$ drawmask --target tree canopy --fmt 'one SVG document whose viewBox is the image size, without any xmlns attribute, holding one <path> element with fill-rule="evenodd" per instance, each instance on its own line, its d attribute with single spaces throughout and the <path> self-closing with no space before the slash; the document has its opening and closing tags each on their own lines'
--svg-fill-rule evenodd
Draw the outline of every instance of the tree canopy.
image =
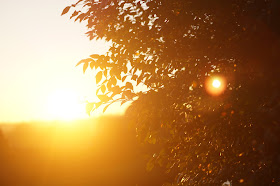
<svg viewBox="0 0 280 186">
<path fill-rule="evenodd" d="M 174 179 L 174 184 L 185 185 L 218 184 L 231 179 L 233 183 L 256 184 L 267 184 L 280 183 L 280 156 L 279 151 L 280 139 L 279 114 L 280 102 L 279 98 L 280 44 L 280 3 L 276 0 L 230 0 L 226 1 L 220 0 L 207 1 L 203 0 L 81 0 L 67 7 L 63 10 L 62 15 L 71 12 L 71 18 L 77 21 L 86 22 L 88 30 L 87 35 L 90 39 L 104 39 L 112 44 L 106 55 L 93 54 L 88 58 L 81 60 L 77 65 L 83 65 L 84 72 L 89 68 L 96 70 L 96 82 L 99 87 L 96 93 L 101 102 L 88 104 L 87 109 L 89 113 L 93 111 L 102 105 L 106 105 L 104 111 L 113 102 L 119 101 L 123 104 L 128 101 L 132 101 L 132 105 L 127 111 L 127 115 L 135 125 L 138 137 L 141 141 L 153 144 L 155 147 L 146 168 L 150 170 L 156 165 L 161 165 Z M 225 89 L 218 94 L 211 94 L 207 89 L 210 80 L 215 77 L 220 78 Z"/>
</svg>

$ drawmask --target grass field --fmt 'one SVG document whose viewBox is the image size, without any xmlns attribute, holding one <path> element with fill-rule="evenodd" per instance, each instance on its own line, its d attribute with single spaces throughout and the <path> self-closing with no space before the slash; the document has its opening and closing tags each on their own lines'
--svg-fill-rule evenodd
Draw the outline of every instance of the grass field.
<svg viewBox="0 0 280 186">
<path fill-rule="evenodd" d="M 168 179 L 159 168 L 147 173 L 146 169 L 147 155 L 150 147 L 141 145 L 136 139 L 133 127 L 129 126 L 123 117 L 119 116 L 110 116 L 89 120 L 83 120 L 72 122 L 39 122 L 8 124 L 3 123 L 0 127 L 0 185 L 102 185 L 159 185 L 168 180 Z"/>
</svg>

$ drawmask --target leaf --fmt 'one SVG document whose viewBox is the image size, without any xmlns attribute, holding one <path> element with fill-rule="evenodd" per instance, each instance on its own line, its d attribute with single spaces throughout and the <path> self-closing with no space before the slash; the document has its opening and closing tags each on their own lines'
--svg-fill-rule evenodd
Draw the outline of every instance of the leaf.
<svg viewBox="0 0 280 186">
<path fill-rule="evenodd" d="M 70 6 L 68 6 L 65 8 L 64 9 L 62 13 L 61 16 L 65 14 L 70 10 Z"/>
<path fill-rule="evenodd" d="M 117 79 L 114 77 L 112 77 L 112 85 L 114 85 L 114 87 L 117 83 Z"/>
<path fill-rule="evenodd" d="M 103 73 L 102 75 L 102 71 L 99 71 L 96 76 L 96 84 L 97 84 L 101 81 Z"/>
<path fill-rule="evenodd" d="M 83 68 L 83 73 L 85 73 L 85 72 L 88 67 L 88 63 L 86 62 L 85 61 Z"/>
<path fill-rule="evenodd" d="M 99 55 L 97 54 L 93 54 L 89 56 L 92 58 L 99 58 Z"/>
<path fill-rule="evenodd" d="M 127 100 L 123 100 L 121 103 L 121 107 L 125 102 L 126 104 Z"/>
<path fill-rule="evenodd" d="M 86 58 L 88 59 L 83 59 L 76 64 L 76 66 L 80 65 L 82 63 L 89 63 L 94 61 L 90 58 Z"/>
<path fill-rule="evenodd" d="M 86 107 L 86 111 L 89 116 L 90 116 L 90 114 L 93 109 L 95 103 L 87 103 Z"/>
<path fill-rule="evenodd" d="M 103 114 L 104 113 L 111 104 L 109 104 L 105 106 L 103 110 Z"/>
<path fill-rule="evenodd" d="M 76 22 L 79 18 L 80 19 L 80 23 L 85 17 L 87 15 L 83 13 L 79 15 L 75 20 Z"/>
<path fill-rule="evenodd" d="M 138 86 L 142 81 L 144 77 L 142 71 L 141 73 L 137 79 L 137 83 L 136 86 Z"/>
<path fill-rule="evenodd" d="M 132 80 L 135 80 L 139 77 L 137 75 L 133 75 L 132 78 Z"/>
<path fill-rule="evenodd" d="M 96 96 L 98 94 L 100 89 L 102 88 L 100 86 L 96 91 Z"/>
<path fill-rule="evenodd" d="M 70 19 L 71 19 L 76 16 L 78 15 L 78 11 L 73 11 L 75 12 L 71 15 Z"/>
<path fill-rule="evenodd" d="M 82 60 L 81 60 L 75 65 L 77 66 L 81 64 L 82 63 L 84 63 L 84 59 Z"/>
<path fill-rule="evenodd" d="M 136 83 L 137 87 L 141 82 L 141 79 L 137 79 L 137 85 Z"/>
<path fill-rule="evenodd" d="M 109 99 L 109 97 L 105 95 L 97 95 L 97 96 L 100 100 L 102 102 L 107 102 Z"/>
<path fill-rule="evenodd" d="M 121 80 L 121 73 L 119 73 L 116 75 L 117 79 Z"/>
<path fill-rule="evenodd" d="M 128 99 L 132 99 L 134 95 L 131 91 L 132 90 L 125 90 L 127 91 L 123 92 L 123 95 L 127 97 Z"/>
<path fill-rule="evenodd" d="M 82 0 L 79 0 L 77 3 L 72 5 L 74 7 L 78 5 Z"/>
<path fill-rule="evenodd" d="M 128 76 L 124 76 L 123 78 L 122 76 L 122 82 L 124 82 L 127 77 Z"/>
<path fill-rule="evenodd" d="M 90 64 L 90 68 L 93 69 L 95 64 L 96 63 L 92 62 Z"/>
<path fill-rule="evenodd" d="M 101 86 L 101 90 L 103 94 L 104 94 L 106 90 L 106 86 L 104 84 Z"/>
<path fill-rule="evenodd" d="M 102 104 L 102 102 L 99 102 L 95 104 L 95 109 L 98 109 Z"/>
<path fill-rule="evenodd" d="M 112 86 L 112 81 L 109 81 L 107 84 L 107 89 L 110 90 Z"/>
<path fill-rule="evenodd" d="M 133 89 L 133 87 L 132 83 L 128 82 L 127 82 L 125 86 L 127 89 Z"/>
<path fill-rule="evenodd" d="M 121 88 L 118 86 L 114 86 L 112 89 L 113 93 L 116 94 L 120 94 L 121 92 Z"/>
<path fill-rule="evenodd" d="M 84 21 L 82 20 L 87 20 L 89 18 L 85 16 L 87 15 L 85 14 L 81 14 L 84 15 L 80 17 L 80 22 Z"/>
</svg>

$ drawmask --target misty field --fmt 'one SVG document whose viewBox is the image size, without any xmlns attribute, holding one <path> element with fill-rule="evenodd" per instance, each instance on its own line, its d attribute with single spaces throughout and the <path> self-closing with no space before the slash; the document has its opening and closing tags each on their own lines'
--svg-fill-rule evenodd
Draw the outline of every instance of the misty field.
<svg viewBox="0 0 280 186">
<path fill-rule="evenodd" d="M 7 124 L 1 124 L 0 137 L 0 185 L 159 185 L 169 180 L 159 168 L 155 168 L 150 172 L 146 171 L 147 161 L 149 157 L 149 150 L 156 147 L 152 146 L 142 145 L 136 140 L 134 130 L 125 122 L 125 118 L 118 116 L 112 116 L 108 117 L 104 117 L 93 120 L 82 120 L 74 122 L 42 122 Z"/>
</svg>

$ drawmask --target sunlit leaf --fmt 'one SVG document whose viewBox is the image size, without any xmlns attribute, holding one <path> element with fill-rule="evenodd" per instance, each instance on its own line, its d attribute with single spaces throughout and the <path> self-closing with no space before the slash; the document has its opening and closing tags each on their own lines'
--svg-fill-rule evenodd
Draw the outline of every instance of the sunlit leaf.
<svg viewBox="0 0 280 186">
<path fill-rule="evenodd" d="M 125 88 L 132 89 L 133 89 L 133 87 L 132 83 L 128 82 L 127 82 L 125 86 L 127 87 Z"/>
<path fill-rule="evenodd" d="M 88 67 L 88 63 L 86 61 L 83 66 L 83 73 L 85 73 L 85 72 Z"/>
<path fill-rule="evenodd" d="M 101 87 L 102 94 L 103 92 L 104 94 L 106 90 L 106 86 L 103 84 Z"/>
<path fill-rule="evenodd" d="M 110 90 L 112 86 L 112 79 L 110 79 L 107 84 L 107 89 Z"/>
<path fill-rule="evenodd" d="M 121 102 L 121 106 L 122 105 L 128 101 L 124 100 Z"/>
<path fill-rule="evenodd" d="M 99 55 L 97 54 L 93 54 L 89 56 L 92 58 L 99 58 Z"/>
<path fill-rule="evenodd" d="M 103 113 L 106 111 L 111 104 L 109 104 L 105 106 L 103 110 Z"/>
<path fill-rule="evenodd" d="M 100 100 L 102 102 L 107 102 L 110 98 L 108 96 L 104 95 L 97 95 L 97 96 Z"/>
<path fill-rule="evenodd" d="M 121 72 L 118 72 L 118 74 L 116 76 L 117 79 L 121 80 Z"/>
<path fill-rule="evenodd" d="M 99 71 L 96 76 L 96 84 L 97 84 L 101 81 L 103 74 L 103 72 L 101 71 Z"/>
<path fill-rule="evenodd" d="M 76 65 L 77 66 L 81 64 L 82 63 L 84 63 L 84 60 L 80 60 Z"/>
<path fill-rule="evenodd" d="M 122 82 L 124 82 L 127 77 L 128 76 L 123 76 L 122 78 Z"/>
<path fill-rule="evenodd" d="M 137 80 L 138 76 L 137 75 L 133 75 L 131 79 L 133 80 Z"/>
<path fill-rule="evenodd" d="M 95 63 L 93 62 L 90 63 L 90 67 L 92 70 L 95 66 Z"/>
<path fill-rule="evenodd" d="M 95 109 L 98 109 L 102 104 L 102 102 L 97 102 L 99 103 L 95 103 Z"/>
<path fill-rule="evenodd" d="M 112 85 L 116 85 L 117 83 L 117 79 L 114 77 L 112 77 Z"/>
<path fill-rule="evenodd" d="M 86 106 L 86 111 L 89 116 L 90 116 L 91 111 L 93 110 L 94 106 L 95 103 L 87 103 Z"/>
</svg>

